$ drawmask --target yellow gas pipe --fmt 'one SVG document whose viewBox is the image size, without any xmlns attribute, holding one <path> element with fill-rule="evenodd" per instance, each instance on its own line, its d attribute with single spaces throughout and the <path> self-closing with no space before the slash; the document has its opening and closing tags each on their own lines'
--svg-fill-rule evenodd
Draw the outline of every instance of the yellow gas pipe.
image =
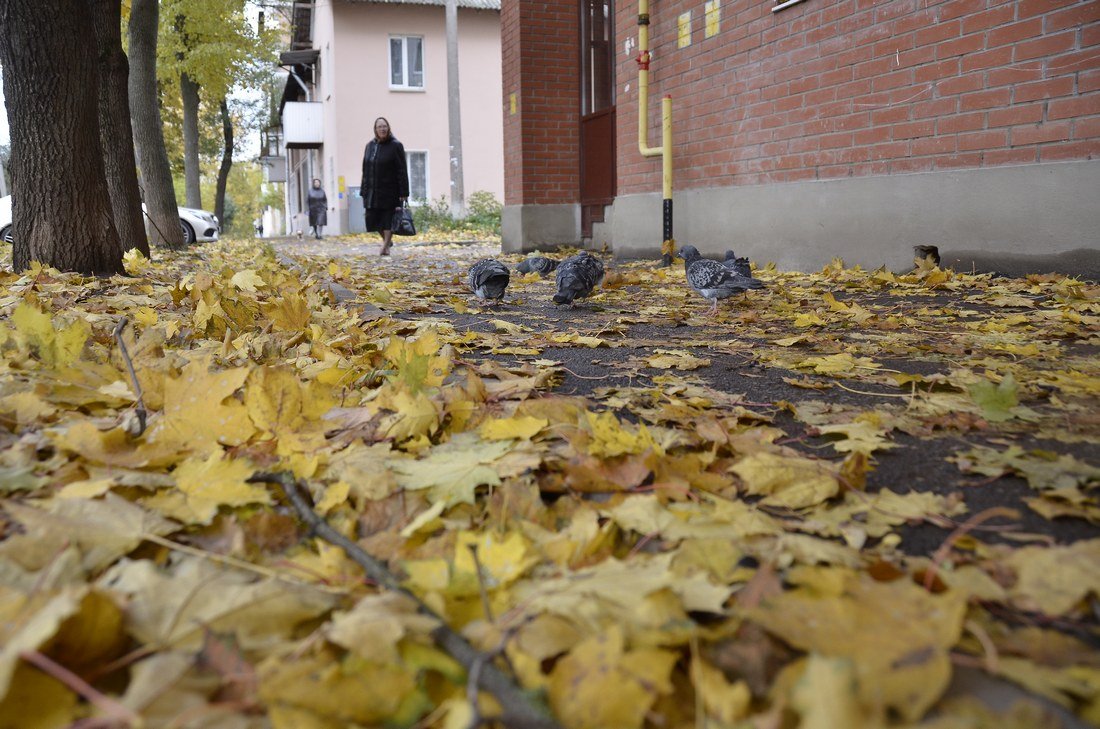
<svg viewBox="0 0 1100 729">
<path fill-rule="evenodd" d="M 673 236 L 672 175 L 672 102 L 671 95 L 665 95 L 662 100 L 662 145 L 658 147 L 648 147 L 648 99 L 649 95 L 648 80 L 650 58 L 649 45 L 649 0 L 639 0 L 638 33 L 639 52 L 636 60 L 638 64 L 639 102 L 639 150 L 642 155 L 648 157 L 662 155 L 662 187 L 663 195 L 662 234 L 663 238 L 662 249 L 664 264 L 669 266 L 675 254 L 675 242 Z"/>
</svg>

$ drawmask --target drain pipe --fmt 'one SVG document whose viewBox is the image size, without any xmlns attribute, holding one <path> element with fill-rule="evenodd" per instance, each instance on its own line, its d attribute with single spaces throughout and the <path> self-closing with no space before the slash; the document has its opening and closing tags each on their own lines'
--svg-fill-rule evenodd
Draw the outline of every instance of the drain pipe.
<svg viewBox="0 0 1100 729">
<path fill-rule="evenodd" d="M 658 147 L 648 147 L 648 107 L 649 89 L 648 82 L 649 66 L 651 58 L 649 50 L 649 0 L 639 0 L 638 31 L 639 52 L 636 61 L 638 65 L 639 103 L 639 152 L 646 157 L 653 157 L 658 155 L 662 156 L 662 189 L 663 195 L 662 218 L 662 259 L 665 266 L 670 266 L 676 251 L 673 234 L 672 165 L 672 96 L 666 94 L 662 99 L 662 145 Z"/>
</svg>

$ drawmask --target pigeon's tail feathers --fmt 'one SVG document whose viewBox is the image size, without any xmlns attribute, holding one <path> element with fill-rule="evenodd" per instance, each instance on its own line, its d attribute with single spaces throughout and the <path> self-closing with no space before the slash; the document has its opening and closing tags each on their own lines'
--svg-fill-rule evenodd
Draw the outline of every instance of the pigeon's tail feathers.
<svg viewBox="0 0 1100 729">
<path fill-rule="evenodd" d="M 542 257 L 533 263 L 532 269 L 544 276 L 555 271 L 559 263 L 556 259 Z"/>
<path fill-rule="evenodd" d="M 739 282 L 747 289 L 761 289 L 766 287 L 763 281 L 750 277 L 740 277 L 744 280 Z"/>
<path fill-rule="evenodd" d="M 532 263 L 531 259 L 526 259 L 519 263 L 516 267 L 517 272 L 526 274 L 532 272 Z"/>
<path fill-rule="evenodd" d="M 503 298 L 506 289 L 510 279 L 507 273 L 496 273 L 487 277 L 482 286 L 487 298 L 498 299 Z"/>
<path fill-rule="evenodd" d="M 510 278 L 510 274 L 508 268 L 498 261 L 491 259 L 484 259 L 475 263 L 471 268 L 469 274 L 469 287 L 481 299 L 489 298 L 496 299 L 502 298 Z"/>
</svg>

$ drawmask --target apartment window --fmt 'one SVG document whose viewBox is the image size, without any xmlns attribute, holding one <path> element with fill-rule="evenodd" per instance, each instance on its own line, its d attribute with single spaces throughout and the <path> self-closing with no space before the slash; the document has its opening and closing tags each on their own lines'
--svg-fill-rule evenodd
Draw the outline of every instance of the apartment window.
<svg viewBox="0 0 1100 729">
<path fill-rule="evenodd" d="M 391 36 L 389 40 L 390 44 L 390 89 L 409 89 L 422 90 L 424 85 L 423 38 L 418 36 Z"/>
<path fill-rule="evenodd" d="M 410 189 L 410 200 L 429 200 L 428 178 L 427 151 L 406 151 L 406 156 Z"/>
</svg>

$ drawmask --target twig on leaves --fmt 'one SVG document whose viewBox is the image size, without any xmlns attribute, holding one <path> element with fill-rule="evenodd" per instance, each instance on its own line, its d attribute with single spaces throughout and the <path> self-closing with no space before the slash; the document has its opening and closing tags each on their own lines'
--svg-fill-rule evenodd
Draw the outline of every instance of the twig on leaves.
<svg viewBox="0 0 1100 729">
<path fill-rule="evenodd" d="M 932 563 L 925 572 L 923 584 L 926 590 L 931 590 L 942 563 L 946 560 L 957 540 L 983 522 L 999 516 L 1011 519 L 1019 519 L 1019 514 L 1016 510 L 1006 507 L 991 507 L 973 516 L 954 530 L 945 540 L 933 555 Z"/>
<path fill-rule="evenodd" d="M 436 645 L 463 666 L 469 676 L 477 670 L 476 685 L 496 698 L 503 710 L 500 720 L 504 725 L 518 729 L 556 729 L 560 726 L 548 709 L 518 686 L 514 679 L 501 670 L 457 632 L 450 628 L 442 618 L 416 595 L 403 587 L 389 569 L 354 542 L 335 529 L 316 513 L 306 499 L 298 482 L 291 473 L 283 471 L 275 473 L 255 473 L 250 482 L 274 483 L 278 484 L 295 510 L 316 536 L 344 550 L 348 557 L 362 568 L 366 575 L 381 587 L 402 594 L 413 601 L 419 613 L 437 620 L 440 627 L 433 630 L 431 636 Z"/>
<path fill-rule="evenodd" d="M 485 653 L 480 653 L 469 670 L 466 691 L 467 701 L 471 710 L 471 719 L 466 729 L 478 729 L 495 721 L 497 717 L 483 717 L 480 712 L 480 706 L 478 700 L 478 685 L 482 671 L 488 665 L 498 656 L 502 657 L 509 668 L 514 672 L 514 668 L 509 660 L 505 650 L 508 643 L 527 621 L 523 621 L 518 625 L 514 626 L 504 633 L 499 643 L 492 651 Z"/>
<path fill-rule="evenodd" d="M 130 709 L 98 691 L 79 676 L 38 651 L 20 651 L 20 658 L 57 680 L 94 705 L 107 716 L 103 718 L 125 726 L 142 726 L 142 719 Z"/>
<path fill-rule="evenodd" d="M 992 674 L 997 675 L 999 667 L 999 654 L 996 646 L 986 630 L 976 620 L 967 620 L 964 624 L 965 629 L 969 631 L 978 641 L 984 652 L 984 663 L 983 667 Z"/>
<path fill-rule="evenodd" d="M 467 544 L 473 560 L 477 577 L 480 597 L 484 613 L 487 621 L 493 624 L 494 618 L 485 582 L 485 577 L 478 554 L 477 544 Z"/>
<path fill-rule="evenodd" d="M 143 397 L 143 391 L 135 371 L 132 360 L 129 354 L 122 335 L 124 329 L 128 322 L 128 318 L 123 316 L 116 325 L 113 334 L 129 373 L 136 397 L 135 412 L 138 419 L 138 429 L 134 436 L 140 436 L 146 428 L 147 413 Z"/>
<path fill-rule="evenodd" d="M 308 588 L 332 594 L 346 594 L 348 590 L 330 586 L 322 582 L 317 584 L 289 577 L 274 570 L 226 555 L 214 553 L 181 543 L 150 533 L 144 533 L 142 539 L 166 548 L 200 558 L 260 575 L 270 579 L 300 587 Z"/>
<path fill-rule="evenodd" d="M 910 398 L 913 396 L 909 394 L 885 393 L 881 393 L 854 389 L 846 386 L 839 382 L 833 384 L 835 384 L 842 389 L 857 394 L 871 396 L 897 398 Z"/>
</svg>

